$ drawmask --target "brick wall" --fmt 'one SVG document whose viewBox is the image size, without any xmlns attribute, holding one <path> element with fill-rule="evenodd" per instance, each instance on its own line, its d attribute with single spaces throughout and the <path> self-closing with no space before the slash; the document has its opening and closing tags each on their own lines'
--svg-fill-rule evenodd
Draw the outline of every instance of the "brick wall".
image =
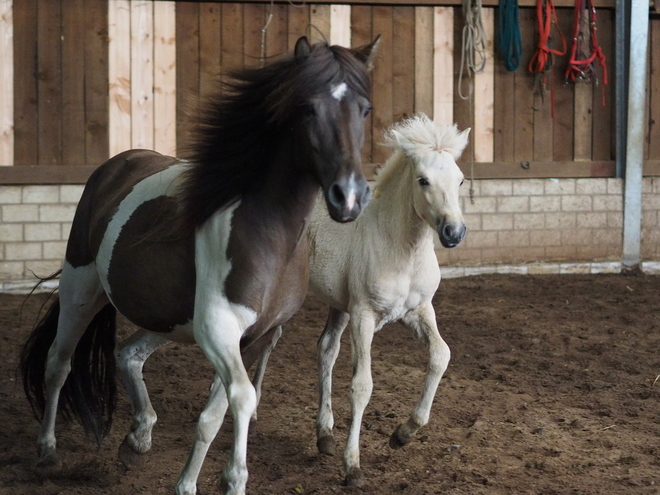
<svg viewBox="0 0 660 495">
<path fill-rule="evenodd" d="M 469 181 L 461 188 L 462 206 L 469 231 L 466 240 L 456 248 L 448 250 L 438 246 L 438 256 L 444 275 L 478 273 L 490 267 L 488 271 L 543 272 L 576 271 L 619 271 L 622 247 L 622 215 L 623 181 L 618 179 L 507 179 L 503 180 L 479 180 L 474 182 L 474 203 L 469 198 Z M 0 289 L 20 285 L 20 281 L 33 280 L 32 271 L 41 277 L 47 275 L 60 268 L 72 219 L 83 188 L 77 185 L 55 186 L 0 186 Z M 645 178 L 643 184 L 642 259 L 655 262 L 660 260 L 660 178 Z"/>
</svg>

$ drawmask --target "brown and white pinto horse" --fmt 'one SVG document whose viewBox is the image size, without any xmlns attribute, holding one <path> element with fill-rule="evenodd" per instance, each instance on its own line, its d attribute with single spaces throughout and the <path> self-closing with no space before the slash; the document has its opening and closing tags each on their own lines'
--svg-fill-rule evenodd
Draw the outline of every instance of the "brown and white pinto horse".
<svg viewBox="0 0 660 495">
<path fill-rule="evenodd" d="M 369 201 L 369 189 L 361 170 L 360 154 L 364 138 L 364 119 L 370 108 L 369 68 L 375 43 L 353 50 L 321 43 L 312 46 L 304 36 L 298 40 L 293 53 L 262 68 L 242 69 L 203 110 L 187 161 L 144 150 L 127 151 L 108 160 L 91 175 L 76 212 L 61 275 L 59 298 L 35 329 L 22 350 L 21 365 L 25 391 L 42 424 L 38 439 L 39 465 L 57 465 L 55 423 L 58 404 L 64 413 L 77 419 L 99 439 L 109 430 L 114 403 L 114 377 L 115 355 L 132 404 L 134 422 L 120 449 L 120 458 L 129 465 L 151 448 L 151 430 L 156 420 L 142 377 L 142 365 L 153 351 L 171 341 L 198 343 L 217 371 L 210 398 L 198 422 L 193 449 L 175 489 L 178 494 L 194 494 L 201 465 L 228 407 L 234 419 L 234 445 L 222 478 L 226 494 L 245 494 L 248 424 L 256 406 L 256 394 L 246 371 L 270 342 L 276 328 L 291 317 L 303 302 L 308 282 L 308 251 L 306 231 L 318 191 L 322 188 L 331 217 L 339 223 L 354 220 Z M 140 327 L 115 352 L 114 308 Z"/>
</svg>

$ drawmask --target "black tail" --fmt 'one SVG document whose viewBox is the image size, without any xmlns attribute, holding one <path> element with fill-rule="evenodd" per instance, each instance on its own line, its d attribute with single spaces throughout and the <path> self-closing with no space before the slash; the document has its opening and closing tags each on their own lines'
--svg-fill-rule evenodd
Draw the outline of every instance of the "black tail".
<svg viewBox="0 0 660 495">
<path fill-rule="evenodd" d="M 71 364 L 72 368 L 60 393 L 59 408 L 65 418 L 78 420 L 87 432 L 92 433 L 97 443 L 109 432 L 116 403 L 115 361 L 114 354 L 116 326 L 116 309 L 109 303 L 95 316 L 77 345 Z M 35 416 L 41 420 L 44 413 L 46 398 L 45 369 L 49 350 L 57 332 L 60 309 L 59 299 L 56 299 L 44 317 L 40 320 L 22 348 L 19 365 L 23 381 L 24 390 Z"/>
</svg>

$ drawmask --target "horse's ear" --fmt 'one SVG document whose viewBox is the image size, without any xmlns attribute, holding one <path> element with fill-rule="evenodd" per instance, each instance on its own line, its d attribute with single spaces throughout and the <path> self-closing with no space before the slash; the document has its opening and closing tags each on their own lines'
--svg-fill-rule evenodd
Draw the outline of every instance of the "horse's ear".
<svg viewBox="0 0 660 495">
<path fill-rule="evenodd" d="M 461 152 L 467 147 L 469 134 L 471 130 L 472 129 L 468 127 L 463 131 L 459 134 L 459 139 L 462 146 L 461 148 Z"/>
<path fill-rule="evenodd" d="M 372 42 L 366 45 L 354 49 L 353 52 L 356 57 L 359 60 L 364 63 L 368 70 L 371 71 L 374 65 L 373 63 L 380 41 L 381 35 L 379 34 Z"/>
<path fill-rule="evenodd" d="M 308 58 L 311 53 L 312 48 L 306 36 L 301 36 L 297 41 L 295 45 L 294 52 L 295 59 L 297 63 L 301 63 Z"/>
</svg>

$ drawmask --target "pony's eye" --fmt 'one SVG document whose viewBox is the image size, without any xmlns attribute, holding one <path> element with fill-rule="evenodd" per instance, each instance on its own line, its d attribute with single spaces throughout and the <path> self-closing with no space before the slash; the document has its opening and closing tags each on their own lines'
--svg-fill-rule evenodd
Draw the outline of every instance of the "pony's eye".
<svg viewBox="0 0 660 495">
<path fill-rule="evenodd" d="M 303 116 L 314 116 L 316 113 L 314 106 L 312 103 L 302 103 L 300 106 Z"/>
<path fill-rule="evenodd" d="M 459 185 L 460 186 L 462 186 L 464 182 L 464 178 L 463 181 L 462 179 Z"/>
<path fill-rule="evenodd" d="M 363 116 L 366 117 L 368 116 L 372 109 L 372 108 L 373 107 L 369 106 L 367 107 L 366 107 L 363 113 Z"/>
<path fill-rule="evenodd" d="M 422 176 L 418 178 L 418 182 L 420 186 L 425 187 L 430 185 L 430 184 L 427 178 Z"/>
</svg>

